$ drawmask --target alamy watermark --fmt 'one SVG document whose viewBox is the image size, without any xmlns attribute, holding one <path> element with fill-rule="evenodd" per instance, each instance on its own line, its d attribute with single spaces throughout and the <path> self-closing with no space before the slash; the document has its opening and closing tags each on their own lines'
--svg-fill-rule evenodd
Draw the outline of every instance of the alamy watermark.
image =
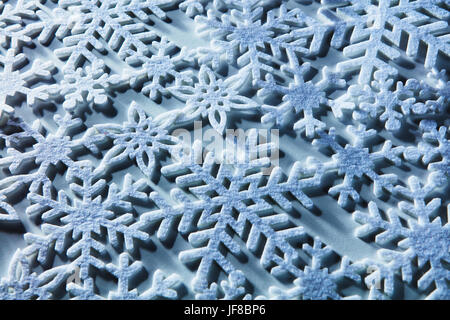
<svg viewBox="0 0 450 320">
<path fill-rule="evenodd" d="M 254 128 L 245 130 L 241 129 L 227 129 L 224 135 L 212 128 L 202 129 L 202 121 L 195 121 L 193 133 L 185 129 L 181 128 L 174 130 L 171 134 L 180 140 L 182 146 L 179 151 L 175 156 L 177 162 L 181 162 L 187 164 L 203 164 L 207 156 L 214 156 L 215 163 L 235 165 L 255 163 L 258 159 L 262 163 L 267 163 L 262 169 L 263 174 L 270 174 L 271 170 L 279 164 L 279 129 L 274 129 Z"/>
<path fill-rule="evenodd" d="M 374 289 L 380 290 L 381 289 L 381 285 L 382 283 L 380 273 L 377 267 L 373 266 L 368 266 L 366 270 L 366 272 L 369 276 L 367 278 L 369 281 L 369 283 L 365 282 L 369 289 L 375 288 Z"/>
<path fill-rule="evenodd" d="M 66 283 L 67 286 L 70 283 L 74 283 L 78 285 L 81 285 L 80 269 L 79 266 L 75 266 L 74 269 L 74 270 L 71 275 L 67 278 Z"/>
</svg>

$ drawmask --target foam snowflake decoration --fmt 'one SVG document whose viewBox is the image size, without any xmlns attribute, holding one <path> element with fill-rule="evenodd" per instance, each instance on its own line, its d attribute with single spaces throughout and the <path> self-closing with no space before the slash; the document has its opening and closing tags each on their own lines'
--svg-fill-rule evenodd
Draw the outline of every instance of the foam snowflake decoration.
<svg viewBox="0 0 450 320">
<path fill-rule="evenodd" d="M 448 223 L 444 223 L 439 216 L 435 218 L 435 213 L 441 204 L 441 199 L 435 198 L 427 203 L 425 199 L 436 186 L 431 180 L 424 187 L 418 178 L 413 176 L 408 180 L 409 188 L 397 186 L 396 191 L 413 201 L 414 205 L 406 201 L 399 202 L 399 209 L 409 215 L 407 227 L 402 223 L 399 215 L 393 207 L 387 211 L 387 219 L 383 218 L 374 202 L 369 202 L 369 214 L 357 210 L 354 214 L 355 220 L 364 225 L 358 229 L 356 234 L 360 237 L 375 233 L 375 241 L 382 246 L 388 246 L 390 241 L 400 239 L 397 245 L 399 250 L 391 249 L 380 249 L 379 254 L 386 262 L 385 264 L 373 263 L 374 268 L 379 269 L 367 277 L 365 281 L 370 281 L 374 277 L 380 280 L 384 280 L 384 291 L 390 295 L 394 294 L 394 276 L 397 271 L 401 271 L 402 279 L 407 282 L 413 281 L 414 269 L 417 260 L 416 270 L 426 268 L 416 283 L 419 289 L 426 290 L 434 283 L 435 290 L 429 294 L 427 298 L 440 299 L 449 299 L 448 281 L 450 277 L 450 273 L 445 264 L 449 262 L 450 258 L 448 247 L 450 239 L 450 229 Z"/>
<path fill-rule="evenodd" d="M 162 121 L 167 115 L 154 119 L 147 117 L 143 109 L 133 101 L 128 110 L 128 121 L 122 125 L 106 124 L 99 124 L 95 125 L 86 133 L 85 137 L 89 137 L 90 143 L 96 146 L 107 140 L 111 140 L 114 146 L 106 152 L 98 168 L 106 172 L 118 165 L 129 160 L 135 160 L 137 165 L 146 176 L 151 177 L 154 168 L 156 164 L 156 156 L 164 152 L 175 155 L 180 151 L 181 145 L 181 141 L 168 133 L 169 127 L 173 122 Z"/>
<path fill-rule="evenodd" d="M 312 178 L 300 178 L 302 169 L 299 163 L 294 165 L 286 182 L 282 182 L 282 173 L 280 168 L 275 168 L 264 185 L 260 185 L 263 176 L 260 170 L 267 163 L 266 159 L 254 159 L 248 163 L 232 166 L 221 164 L 217 175 L 212 174 L 215 158 L 211 151 L 206 156 L 203 164 L 179 162 L 162 168 L 162 173 L 166 175 L 177 175 L 176 182 L 180 187 L 189 187 L 189 191 L 198 199 L 192 202 L 181 190 L 173 189 L 172 196 L 180 202 L 172 207 L 154 192 L 150 195 L 160 209 L 142 214 L 139 222 L 146 225 L 161 221 L 157 235 L 165 240 L 177 217 L 182 216 L 177 229 L 181 232 L 189 232 L 197 212 L 201 212 L 197 226 L 199 230 L 189 234 L 189 242 L 196 248 L 184 251 L 180 255 L 180 259 L 185 262 L 201 260 L 193 286 L 195 290 L 204 291 L 207 287 L 207 276 L 215 263 L 228 274 L 236 270 L 220 249 L 223 244 L 232 254 L 240 253 L 240 248 L 226 231 L 229 227 L 238 235 L 242 235 L 247 220 L 252 226 L 247 241 L 247 247 L 253 251 L 257 249 L 260 237 L 266 237 L 267 241 L 261 257 L 262 266 L 268 267 L 272 260 L 276 263 L 284 260 L 274 253 L 279 249 L 283 254 L 289 265 L 298 256 L 293 247 L 289 244 L 288 239 L 294 239 L 304 235 L 301 227 L 277 230 L 276 226 L 288 222 L 288 216 L 284 214 L 261 215 L 273 209 L 264 198 L 269 197 L 287 211 L 292 205 L 284 194 L 289 193 L 296 197 L 305 207 L 312 207 L 312 202 L 301 190 L 319 185 L 321 174 L 319 170 Z M 201 146 L 195 142 L 193 157 L 201 156 Z M 182 174 L 187 169 L 188 173 Z"/>
<path fill-rule="evenodd" d="M 448 82 L 441 79 L 436 79 L 434 86 L 423 80 L 409 79 L 405 83 L 398 81 L 394 87 L 394 80 L 384 73 L 379 71 L 375 71 L 372 86 L 366 85 L 351 85 L 348 89 L 348 96 L 350 96 L 350 101 L 354 101 L 359 109 L 354 111 L 353 116 L 357 121 L 366 121 L 370 119 L 377 119 L 381 122 L 385 122 L 385 128 L 390 131 L 398 131 L 401 127 L 402 123 L 409 118 L 408 116 L 412 114 L 421 117 L 428 116 L 431 114 L 442 114 L 446 111 L 449 99 L 448 88 Z M 441 75 L 434 70 L 429 75 L 430 78 Z"/>
<path fill-rule="evenodd" d="M 38 253 L 37 260 L 42 263 L 48 259 L 48 254 L 52 248 L 60 254 L 66 253 L 73 265 L 80 268 L 80 276 L 82 280 L 88 278 L 90 266 L 102 269 L 105 264 L 100 258 L 93 255 L 93 251 L 106 254 L 105 244 L 95 237 L 94 234 L 101 235 L 101 228 L 105 228 L 108 233 L 108 239 L 113 246 L 118 246 L 118 233 L 122 234 L 128 249 L 133 248 L 133 239 L 147 240 L 149 235 L 139 230 L 139 225 L 133 223 L 132 207 L 128 199 L 132 198 L 145 199 L 146 195 L 140 191 L 146 183 L 142 180 L 133 183 L 131 175 L 125 175 L 121 191 L 115 183 L 107 187 L 105 180 L 96 178 L 97 173 L 88 163 L 82 162 L 76 167 L 71 167 L 66 177 L 71 182 L 70 187 L 75 194 L 79 195 L 79 199 L 70 202 L 67 193 L 61 190 L 55 199 L 49 192 L 37 193 L 30 193 L 28 197 L 32 204 L 26 211 L 28 215 L 40 215 L 43 221 L 41 228 L 44 234 L 26 233 L 25 238 L 30 245 L 25 249 L 27 254 Z M 107 188 L 107 195 L 104 200 L 100 194 Z M 73 240 L 69 243 L 65 240 L 69 237 Z"/>
<path fill-rule="evenodd" d="M 180 122 L 185 122 L 192 121 L 199 117 L 208 117 L 209 124 L 221 134 L 227 125 L 227 112 L 233 110 L 248 110 L 255 109 L 257 105 L 252 99 L 238 94 L 237 88 L 242 83 L 236 75 L 225 80 L 217 79 L 215 74 L 207 66 L 202 66 L 198 75 L 199 81 L 193 86 L 180 85 L 168 88 L 171 94 L 182 100 L 186 101 L 186 107 L 180 112 L 184 115 L 177 120 Z"/>
<path fill-rule="evenodd" d="M 319 238 L 315 238 L 313 246 L 307 244 L 303 244 L 303 250 L 311 256 L 311 265 L 305 266 L 303 270 L 296 268 L 290 268 L 296 278 L 294 282 L 295 287 L 288 290 L 283 290 L 277 287 L 271 287 L 269 290 L 272 299 L 296 299 L 301 298 L 305 300 L 313 300 L 340 299 L 344 298 L 349 299 L 356 299 L 361 297 L 355 296 L 344 297 L 339 291 L 338 284 L 343 278 L 347 278 L 356 282 L 360 281 L 360 274 L 363 265 L 355 264 L 351 264 L 350 260 L 346 257 L 342 257 L 341 268 L 331 272 L 324 265 L 326 257 L 330 255 L 333 251 L 328 246 L 322 247 L 322 243 Z"/>
<path fill-rule="evenodd" d="M 168 94 L 164 85 L 174 79 L 176 84 L 183 83 L 192 83 L 193 72 L 190 70 L 182 70 L 187 66 L 192 65 L 194 56 L 194 52 L 183 48 L 176 54 L 171 53 L 177 48 L 173 43 L 170 43 L 164 36 L 159 42 L 155 41 L 151 44 L 156 52 L 149 57 L 138 51 L 130 53 L 126 60 L 131 65 L 137 69 L 131 72 L 130 79 L 130 85 L 133 87 L 138 87 L 143 84 L 141 91 L 145 94 L 150 96 L 151 100 L 159 98 L 161 94 Z"/>
<path fill-rule="evenodd" d="M 353 113 L 353 117 L 358 120 L 377 119 L 385 124 L 385 128 L 390 131 L 395 131 L 400 129 L 402 121 L 405 115 L 409 115 L 412 110 L 420 108 L 415 108 L 415 99 L 413 96 L 413 92 L 409 87 L 409 83 L 405 85 L 401 82 L 397 82 L 395 90 L 391 90 L 394 80 L 388 78 L 387 74 L 377 71 L 374 76 L 375 80 L 371 83 L 376 92 L 369 85 L 354 85 L 350 86 L 348 91 L 349 95 L 355 98 L 359 107 L 358 110 Z"/>
<path fill-rule="evenodd" d="M 65 114 L 64 118 L 55 114 L 54 119 L 59 128 L 54 132 L 48 132 L 39 120 L 35 121 L 32 126 L 23 121 L 15 119 L 11 119 L 7 122 L 7 126 L 3 131 L 0 137 L 5 140 L 7 149 L 7 156 L 0 159 L 0 166 L 7 166 L 11 175 L 2 179 L 1 184 L 2 194 L 12 193 L 19 189 L 21 185 L 28 185 L 30 191 L 35 192 L 41 187 L 48 192 L 50 192 L 52 182 L 49 176 L 51 169 L 55 169 L 58 165 L 63 164 L 69 168 L 73 168 L 77 166 L 73 152 L 84 147 L 90 148 L 95 145 L 87 139 L 71 139 L 70 132 L 81 125 L 81 120 L 78 118 L 74 118 L 69 114 Z M 37 168 L 30 167 L 30 162 L 34 164 Z M 31 141 L 31 148 L 29 147 Z"/>
<path fill-rule="evenodd" d="M 422 120 L 420 123 L 420 127 L 423 132 L 423 140 L 419 142 L 417 147 L 409 147 L 405 149 L 404 154 L 406 159 L 414 161 L 421 158 L 423 163 L 425 164 L 430 172 L 430 177 L 439 184 L 444 183 L 448 181 L 450 167 L 449 162 L 450 146 L 450 142 L 448 138 L 448 128 L 444 126 L 438 128 L 436 122 L 431 120 Z"/>
<path fill-rule="evenodd" d="M 365 125 L 361 125 L 357 128 L 352 126 L 348 127 L 348 131 L 356 138 L 355 144 L 347 144 L 343 148 L 336 140 L 335 128 L 331 128 L 327 134 L 323 132 L 319 133 L 319 138 L 314 140 L 312 144 L 330 147 L 334 153 L 331 160 L 320 165 L 325 171 L 332 170 L 337 170 L 339 175 L 344 175 L 343 182 L 330 188 L 328 192 L 332 195 L 339 194 L 338 203 L 341 206 L 346 206 L 349 197 L 358 202 L 360 197 L 353 185 L 355 178 L 360 178 L 364 175 L 373 180 L 373 193 L 378 197 L 382 194 L 382 190 L 392 191 L 397 178 L 395 174 L 380 174 L 376 172 L 376 163 L 380 160 L 388 160 L 398 165 L 402 162 L 399 156 L 405 149 L 401 146 L 393 148 L 391 140 L 385 141 L 380 151 L 369 151 L 369 149 L 363 147 L 364 140 L 373 136 L 377 133 L 372 129 L 366 131 Z"/>
<path fill-rule="evenodd" d="M 59 96 L 64 97 L 63 107 L 70 112 L 74 112 L 77 108 L 92 102 L 97 105 L 102 105 L 106 103 L 108 98 L 107 91 L 110 91 L 111 87 L 123 83 L 123 79 L 118 75 L 110 75 L 104 72 L 103 67 L 99 67 L 94 64 L 91 66 L 87 66 L 84 68 L 79 68 L 74 71 L 68 70 L 64 72 L 64 79 L 59 83 L 50 86 L 49 91 L 55 100 Z"/>
</svg>

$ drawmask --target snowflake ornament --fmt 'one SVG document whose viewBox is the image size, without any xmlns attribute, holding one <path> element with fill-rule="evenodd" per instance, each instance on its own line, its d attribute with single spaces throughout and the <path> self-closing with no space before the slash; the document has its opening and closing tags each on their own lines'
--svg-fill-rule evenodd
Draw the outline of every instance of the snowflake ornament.
<svg viewBox="0 0 450 320">
<path fill-rule="evenodd" d="M 176 86 L 168 88 L 171 94 L 180 99 L 186 101 L 186 107 L 181 112 L 184 116 L 179 118 L 179 122 L 192 121 L 200 116 L 208 118 L 210 125 L 220 133 L 222 134 L 227 124 L 227 118 L 226 114 L 232 109 L 236 110 L 249 110 L 254 109 L 258 106 L 254 101 L 244 96 L 239 95 L 236 89 L 242 82 L 236 77 L 232 77 L 225 80 L 217 79 L 212 70 L 207 67 L 202 66 L 198 74 L 199 80 L 193 87 L 184 85 Z"/>
<path fill-rule="evenodd" d="M 352 264 L 347 257 L 342 257 L 342 264 L 338 270 L 331 272 L 323 265 L 325 258 L 333 252 L 328 246 L 322 247 L 322 243 L 319 238 L 315 238 L 313 246 L 311 246 L 307 243 L 303 245 L 303 250 L 311 256 L 311 266 L 307 266 L 302 270 L 296 270 L 295 275 L 297 277 L 294 281 L 295 287 L 288 290 L 282 290 L 276 287 L 271 287 L 269 290 L 273 299 L 295 299 L 299 297 L 305 300 L 346 299 L 358 299 L 359 297 L 355 296 L 343 297 L 338 291 L 338 284 L 344 277 L 357 282 L 361 279 L 359 274 L 362 265 Z"/>
<path fill-rule="evenodd" d="M 288 10 L 283 3 L 277 10 L 269 10 L 266 14 L 268 20 L 262 21 L 261 17 L 265 9 L 259 5 L 263 1 L 257 0 L 250 1 L 229 1 L 238 8 L 232 9 L 222 14 L 217 10 L 211 9 L 207 11 L 207 16 L 199 15 L 195 17 L 199 32 L 209 32 L 211 39 L 211 48 L 199 48 L 199 60 L 203 63 L 211 63 L 213 68 L 217 68 L 224 53 L 229 64 L 233 63 L 240 67 L 241 76 L 248 74 L 255 81 L 259 80 L 263 73 L 272 72 L 273 68 L 264 61 L 269 61 L 271 56 L 263 50 L 265 45 L 270 46 L 271 53 L 276 57 L 280 56 L 282 52 L 298 52 L 306 54 L 314 54 L 318 52 L 328 27 L 303 14 L 300 10 Z M 304 48 L 309 37 L 313 38 L 309 48 Z M 238 58 L 236 52 L 240 53 Z"/>
<path fill-rule="evenodd" d="M 104 264 L 101 260 L 92 254 L 93 250 L 105 254 L 105 244 L 95 238 L 93 234 L 100 234 L 102 226 L 108 230 L 108 238 L 112 245 L 119 245 L 117 234 L 121 233 L 124 237 L 128 250 L 133 247 L 133 238 L 138 238 L 145 241 L 148 235 L 138 229 L 139 225 L 133 225 L 132 214 L 125 211 L 132 209 L 130 203 L 124 200 L 128 197 L 134 197 L 141 198 L 146 196 L 139 191 L 144 185 L 143 181 L 133 182 L 130 176 L 125 176 L 121 192 L 117 185 L 110 185 L 107 197 L 104 202 L 99 194 L 106 186 L 104 180 L 95 178 L 96 173 L 88 163 L 80 163 L 78 167 L 73 168 L 68 174 L 68 179 L 81 179 L 81 185 L 74 182 L 70 184 L 71 189 L 81 198 L 74 203 L 70 203 L 66 192 L 60 191 L 55 199 L 49 194 L 30 193 L 28 197 L 32 204 L 27 210 L 27 214 L 32 215 L 40 214 L 44 222 L 42 229 L 45 235 L 30 234 L 24 235 L 29 245 L 26 253 L 34 252 L 38 254 L 37 259 L 42 262 L 46 260 L 49 252 L 52 247 L 58 252 L 66 251 L 73 264 L 79 267 L 81 279 L 87 279 L 90 267 L 103 268 Z M 66 239 L 70 234 L 73 241 L 67 248 Z"/>
<path fill-rule="evenodd" d="M 166 83 L 174 79 L 176 85 L 183 82 L 188 83 L 192 83 L 193 73 L 189 70 L 182 70 L 186 66 L 192 64 L 193 60 L 193 52 L 189 52 L 186 48 L 182 48 L 176 55 L 170 54 L 176 46 L 163 37 L 160 42 L 153 42 L 152 45 L 157 52 L 149 57 L 139 52 L 140 51 L 130 53 L 126 60 L 130 65 L 134 66 L 138 69 L 132 71 L 129 80 L 131 87 L 138 87 L 143 84 L 142 88 L 142 92 L 149 95 L 151 99 L 155 99 L 159 98 L 161 94 L 167 94 L 168 88 L 164 88 Z"/>
<path fill-rule="evenodd" d="M 171 123 L 157 118 L 153 119 L 146 116 L 145 111 L 136 103 L 133 101 L 128 110 L 128 121 L 122 125 L 102 124 L 95 125 L 90 132 L 87 132 L 86 137 L 90 137 L 90 142 L 95 145 L 99 144 L 102 140 L 108 139 L 112 140 L 114 147 L 108 150 L 104 156 L 98 170 L 102 170 L 106 171 L 122 162 L 126 162 L 130 160 L 135 160 L 140 170 L 147 176 L 151 177 L 156 163 L 156 156 L 163 151 L 176 155 L 181 147 L 181 141 L 174 136 L 169 135 L 168 130 Z"/>
<path fill-rule="evenodd" d="M 327 134 L 323 132 L 319 134 L 319 138 L 314 140 L 312 143 L 318 146 L 326 146 L 332 149 L 334 153 L 331 160 L 320 165 L 325 171 L 330 170 L 337 170 L 338 174 L 344 176 L 343 182 L 330 188 L 328 192 L 332 195 L 339 194 L 338 203 L 341 206 L 346 206 L 350 196 L 354 201 L 359 201 L 360 197 L 358 193 L 353 186 L 354 180 L 366 176 L 373 181 L 373 194 L 378 197 L 381 196 L 383 189 L 392 192 L 397 178 L 394 174 L 378 174 L 376 170 L 378 160 L 388 160 L 396 164 L 400 164 L 401 160 L 399 156 L 403 152 L 404 147 L 393 147 L 391 141 L 385 141 L 381 149 L 375 152 L 363 147 L 364 140 L 371 137 L 375 134 L 375 130 L 371 129 L 366 131 L 365 125 L 361 125 L 357 128 L 351 126 L 346 129 L 355 137 L 356 142 L 353 144 L 347 144 L 343 148 L 336 140 L 336 134 L 333 127 Z"/>
<path fill-rule="evenodd" d="M 400 210 L 411 216 L 407 219 L 408 227 L 402 224 L 398 213 L 392 208 L 387 211 L 388 219 L 383 219 L 375 202 L 369 202 L 369 214 L 358 211 L 354 213 L 355 220 L 364 225 L 356 231 L 357 236 L 364 236 L 369 233 L 376 233 L 375 241 L 381 245 L 388 245 L 390 240 L 401 239 L 397 245 L 400 250 L 386 249 L 380 249 L 379 254 L 386 262 L 382 264 L 374 264 L 377 271 L 370 275 L 384 281 L 384 291 L 390 295 L 394 294 L 394 275 L 397 271 L 401 272 L 402 280 L 408 282 L 413 281 L 413 267 L 422 268 L 429 263 L 427 269 L 417 281 L 418 288 L 425 291 L 433 282 L 436 288 L 433 292 L 429 293 L 428 298 L 437 299 L 448 299 L 448 281 L 450 274 L 445 265 L 450 259 L 448 247 L 450 239 L 450 230 L 447 223 L 442 222 L 441 217 L 435 217 L 435 212 L 441 205 L 441 199 L 435 198 L 428 202 L 424 201 L 426 197 L 436 187 L 432 181 L 423 186 L 418 178 L 413 176 L 408 180 L 409 188 L 397 186 L 396 191 L 415 202 L 414 204 L 404 201 L 399 202 L 398 206 Z"/>
<path fill-rule="evenodd" d="M 449 171 L 450 168 L 449 163 L 450 143 L 448 139 L 448 128 L 444 126 L 437 128 L 437 125 L 435 121 L 425 120 L 420 121 L 420 127 L 423 133 L 423 141 L 419 142 L 417 147 L 409 147 L 405 149 L 404 154 L 405 158 L 412 161 L 416 161 L 421 157 L 423 164 L 427 165 L 430 172 L 430 178 L 434 179 L 439 184 L 444 184 L 448 183 Z"/>
<path fill-rule="evenodd" d="M 258 92 L 260 96 L 269 96 L 275 94 L 279 94 L 283 96 L 281 104 L 277 106 L 263 105 L 262 110 L 264 114 L 261 119 L 263 123 L 274 120 L 277 125 L 283 125 L 292 118 L 292 113 L 303 113 L 303 118 L 293 123 L 293 129 L 305 131 L 307 137 L 312 138 L 316 132 L 325 128 L 326 124 L 318 119 L 314 115 L 314 111 L 324 105 L 328 105 L 332 110 L 334 115 L 339 118 L 343 116 L 343 109 L 350 109 L 354 106 L 352 102 L 334 101 L 327 99 L 326 94 L 327 89 L 344 87 L 346 82 L 326 67 L 322 68 L 322 79 L 316 83 L 304 80 L 304 75 L 310 71 L 311 67 L 309 63 L 305 63 L 300 66 L 295 56 L 287 55 L 291 57 L 289 66 L 283 66 L 286 73 L 294 74 L 294 82 L 290 82 L 289 87 L 277 84 L 274 78 L 271 74 L 266 74 L 266 80 L 258 83 L 262 89 Z"/>
<path fill-rule="evenodd" d="M 0 0 L 0 279 L 0 299 L 51 300 L 129 300 L 184 299 L 224 300 L 297 299 L 325 300 L 332 299 L 449 299 L 449 194 L 449 16 L 449 0 L 322 0 L 318 1 L 276 0 L 60 0 Z"/>
</svg>

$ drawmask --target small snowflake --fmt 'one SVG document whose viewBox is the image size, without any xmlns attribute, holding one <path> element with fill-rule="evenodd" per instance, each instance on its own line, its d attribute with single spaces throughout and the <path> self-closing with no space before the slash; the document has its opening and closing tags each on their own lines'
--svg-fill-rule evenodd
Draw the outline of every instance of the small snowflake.
<svg viewBox="0 0 450 320">
<path fill-rule="evenodd" d="M 404 154 L 406 159 L 414 161 L 421 157 L 423 163 L 425 164 L 430 172 L 430 177 L 435 180 L 438 184 L 447 183 L 450 173 L 450 142 L 447 137 L 449 132 L 450 132 L 446 126 L 442 126 L 438 128 L 436 122 L 431 120 L 422 120 L 420 123 L 420 127 L 423 132 L 423 140 L 419 142 L 417 147 L 409 147 L 405 149 Z"/>
<path fill-rule="evenodd" d="M 314 54 L 318 52 L 322 42 L 329 27 L 319 23 L 298 9 L 288 10 L 283 3 L 278 9 L 271 10 L 266 13 L 267 19 L 262 20 L 264 8 L 258 5 L 260 1 L 245 1 L 236 3 L 239 9 L 232 9 L 222 14 L 220 11 L 208 10 L 207 17 L 200 15 L 196 16 L 195 20 L 199 25 L 199 32 L 209 31 L 211 38 L 211 48 L 200 48 L 198 52 L 200 63 L 212 63 L 213 69 L 219 66 L 222 54 L 226 54 L 228 63 L 238 64 L 243 75 L 250 74 L 254 82 L 261 78 L 262 73 L 274 71 L 272 67 L 266 62 L 271 60 L 272 56 L 263 50 L 265 45 L 270 46 L 272 54 L 276 57 L 280 57 L 282 51 L 294 53 Z M 313 37 L 308 48 L 304 48 L 309 37 Z"/>
<path fill-rule="evenodd" d="M 385 128 L 390 131 L 396 131 L 400 129 L 402 123 L 407 115 L 411 112 L 417 109 L 415 105 L 416 100 L 413 96 L 413 92 L 409 87 L 407 82 L 406 86 L 401 82 L 397 82 L 395 90 L 391 90 L 394 80 L 389 78 L 385 73 L 376 71 L 374 75 L 375 80 L 372 83 L 372 88 L 369 86 L 354 85 L 350 86 L 348 91 L 350 96 L 354 97 L 359 108 L 353 112 L 353 116 L 357 121 L 372 119 L 379 119 L 379 121 L 385 123 Z"/>
<path fill-rule="evenodd" d="M 397 165 L 402 162 L 398 155 L 403 151 L 404 147 L 396 147 L 392 148 L 392 142 L 387 140 L 380 151 L 372 152 L 362 146 L 365 139 L 375 135 L 375 130 L 366 130 L 365 125 L 361 125 L 357 128 L 350 126 L 348 128 L 349 132 L 356 137 L 356 144 L 347 144 L 343 148 L 335 139 L 335 129 L 331 128 L 327 134 L 323 132 L 319 133 L 320 138 L 314 140 L 312 144 L 329 146 L 335 153 L 332 157 L 331 161 L 321 164 L 325 170 L 337 170 L 339 175 L 344 175 L 344 179 L 341 184 L 334 186 L 329 189 L 329 194 L 334 195 L 339 194 L 338 203 L 341 206 L 346 206 L 349 197 L 356 201 L 360 199 L 358 192 L 354 189 L 353 184 L 355 178 L 360 178 L 364 175 L 368 177 L 374 182 L 373 187 L 373 191 L 376 196 L 381 196 L 383 188 L 389 191 L 393 191 L 393 183 L 397 181 L 397 176 L 393 174 L 378 174 L 376 171 L 376 161 L 384 159 L 389 160 Z"/>
<path fill-rule="evenodd" d="M 129 56 L 125 59 L 127 63 L 134 67 L 130 75 L 129 79 L 131 87 L 137 87 L 143 83 L 141 91 L 152 99 L 157 99 L 161 93 L 167 93 L 164 84 L 174 79 L 176 85 L 182 82 L 191 83 L 193 74 L 191 70 L 182 70 L 187 66 L 191 65 L 193 61 L 193 52 L 189 51 L 184 47 L 176 54 L 172 53 L 176 47 L 173 43 L 169 42 L 164 36 L 160 41 L 153 41 L 152 46 L 156 52 L 149 57 L 147 55 L 132 51 L 128 52 Z"/>
<path fill-rule="evenodd" d="M 71 202 L 66 192 L 60 190 L 56 199 L 46 192 L 42 194 L 36 193 L 29 193 L 28 197 L 32 204 L 27 210 L 27 214 L 34 215 L 39 214 L 44 222 L 41 227 L 43 234 L 26 233 L 25 238 L 30 245 L 25 249 L 27 253 L 38 253 L 38 261 L 43 262 L 47 259 L 48 253 L 53 246 L 56 251 L 61 254 L 65 252 L 74 265 L 80 267 L 80 275 L 83 280 L 87 278 L 89 267 L 93 266 L 99 269 L 104 268 L 104 262 L 93 254 L 93 251 L 105 254 L 105 244 L 99 241 L 93 234 L 101 235 L 101 228 L 105 228 L 108 232 L 108 239 L 114 247 L 118 245 L 118 233 L 123 234 L 126 248 L 131 249 L 133 245 L 133 239 L 147 240 L 149 235 L 139 230 L 139 224 L 132 225 L 133 217 L 130 212 L 132 208 L 128 198 L 146 199 L 146 195 L 140 191 L 145 185 L 143 180 L 133 183 L 131 175 L 125 175 L 122 190 L 115 184 L 111 184 L 107 189 L 106 199 L 102 199 L 101 192 L 105 191 L 106 184 L 104 180 L 96 178 L 97 173 L 89 163 L 79 163 L 77 167 L 71 167 L 66 177 L 68 181 L 75 181 L 69 185 L 71 190 L 80 197 Z M 68 245 L 66 240 L 69 236 L 73 241 Z M 74 182 L 81 181 L 81 185 Z"/>
<path fill-rule="evenodd" d="M 0 166 L 7 166 L 12 175 L 3 179 L 2 184 L 7 187 L 1 191 L 6 194 L 13 192 L 18 189 L 22 185 L 29 185 L 29 190 L 33 192 L 37 191 L 41 186 L 50 193 L 51 180 L 49 177 L 49 168 L 55 168 L 58 164 L 63 164 L 69 168 L 76 166 L 76 160 L 73 156 L 73 151 L 85 147 L 90 148 L 91 142 L 87 139 L 76 139 L 72 140 L 68 134 L 72 130 L 80 126 L 82 121 L 78 118 L 74 118 L 69 114 L 65 114 L 64 118 L 55 114 L 54 119 L 58 126 L 57 131 L 44 133 L 46 129 L 38 119 L 30 127 L 26 122 L 14 119 L 9 120 L 6 127 L 0 137 L 6 141 L 7 151 L 8 155 L 0 159 Z M 37 166 L 37 171 L 25 165 L 31 162 Z M 30 139 L 32 142 L 32 148 L 28 150 Z M 11 129 L 11 133 L 7 132 Z"/>
<path fill-rule="evenodd" d="M 103 68 L 93 65 L 83 68 L 79 68 L 75 71 L 67 70 L 64 73 L 64 78 L 61 82 L 51 86 L 50 90 L 53 95 L 58 95 L 63 96 L 65 100 L 63 106 L 67 111 L 72 112 L 78 107 L 84 104 L 92 102 L 98 105 L 106 104 L 108 97 L 106 91 L 110 89 L 112 86 L 120 84 L 122 78 L 118 75 L 110 75 L 104 72 Z"/>
<path fill-rule="evenodd" d="M 217 79 L 215 74 L 207 66 L 202 66 L 198 74 L 199 82 L 194 85 L 194 87 L 183 85 L 172 87 L 168 89 L 172 94 L 182 100 L 186 101 L 186 107 L 180 112 L 184 115 L 178 121 L 190 121 L 200 116 L 204 117 L 208 116 L 208 120 L 212 127 L 222 134 L 227 124 L 227 114 L 231 109 L 238 110 L 247 110 L 256 108 L 257 104 L 249 98 L 239 95 L 236 89 L 236 77 L 232 77 L 225 80 Z"/>
<path fill-rule="evenodd" d="M 262 89 L 258 92 L 261 97 L 279 94 L 283 96 L 281 104 L 277 106 L 267 105 L 262 105 L 262 110 L 264 114 L 261 119 L 263 123 L 274 120 L 277 125 L 282 125 L 291 120 L 293 113 L 298 114 L 303 113 L 302 119 L 295 122 L 293 126 L 294 130 L 305 130 L 307 137 L 312 138 L 317 130 L 325 129 L 326 124 L 318 119 L 314 116 L 314 111 L 321 108 L 322 104 L 330 106 L 333 112 L 336 117 L 343 117 L 342 109 L 348 109 L 353 107 L 353 103 L 343 102 L 339 103 L 331 100 L 326 97 L 326 90 L 332 88 L 341 88 L 345 86 L 346 82 L 338 77 L 327 67 L 322 68 L 322 80 L 316 83 L 304 80 L 304 75 L 310 71 L 311 67 L 309 63 L 304 63 L 300 67 L 296 56 L 289 55 L 290 66 L 282 66 L 282 70 L 294 76 L 294 82 L 290 82 L 288 86 L 278 85 L 271 74 L 266 74 L 266 81 L 259 81 L 258 84 Z"/>
</svg>

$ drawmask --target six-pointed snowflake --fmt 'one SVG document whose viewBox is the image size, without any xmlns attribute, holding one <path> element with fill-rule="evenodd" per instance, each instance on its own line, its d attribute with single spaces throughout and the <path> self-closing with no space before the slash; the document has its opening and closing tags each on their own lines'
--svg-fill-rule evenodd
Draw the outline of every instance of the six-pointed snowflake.
<svg viewBox="0 0 450 320">
<path fill-rule="evenodd" d="M 0 274 L 0 299 L 285 299 L 361 299 L 410 298 L 450 299 L 450 243 L 448 190 L 450 145 L 449 140 L 449 2 L 445 0 L 323 0 L 319 1 L 263 0 L 67 0 L 58 1 L 0 0 L 0 238 L 7 243 L 0 248 L 2 260 L 10 248 L 9 235 L 22 232 L 24 241 L 10 256 L 8 273 Z M 276 132 L 277 139 L 268 141 L 267 128 Z M 198 124 L 207 124 L 207 132 L 198 129 Z"/>
</svg>

